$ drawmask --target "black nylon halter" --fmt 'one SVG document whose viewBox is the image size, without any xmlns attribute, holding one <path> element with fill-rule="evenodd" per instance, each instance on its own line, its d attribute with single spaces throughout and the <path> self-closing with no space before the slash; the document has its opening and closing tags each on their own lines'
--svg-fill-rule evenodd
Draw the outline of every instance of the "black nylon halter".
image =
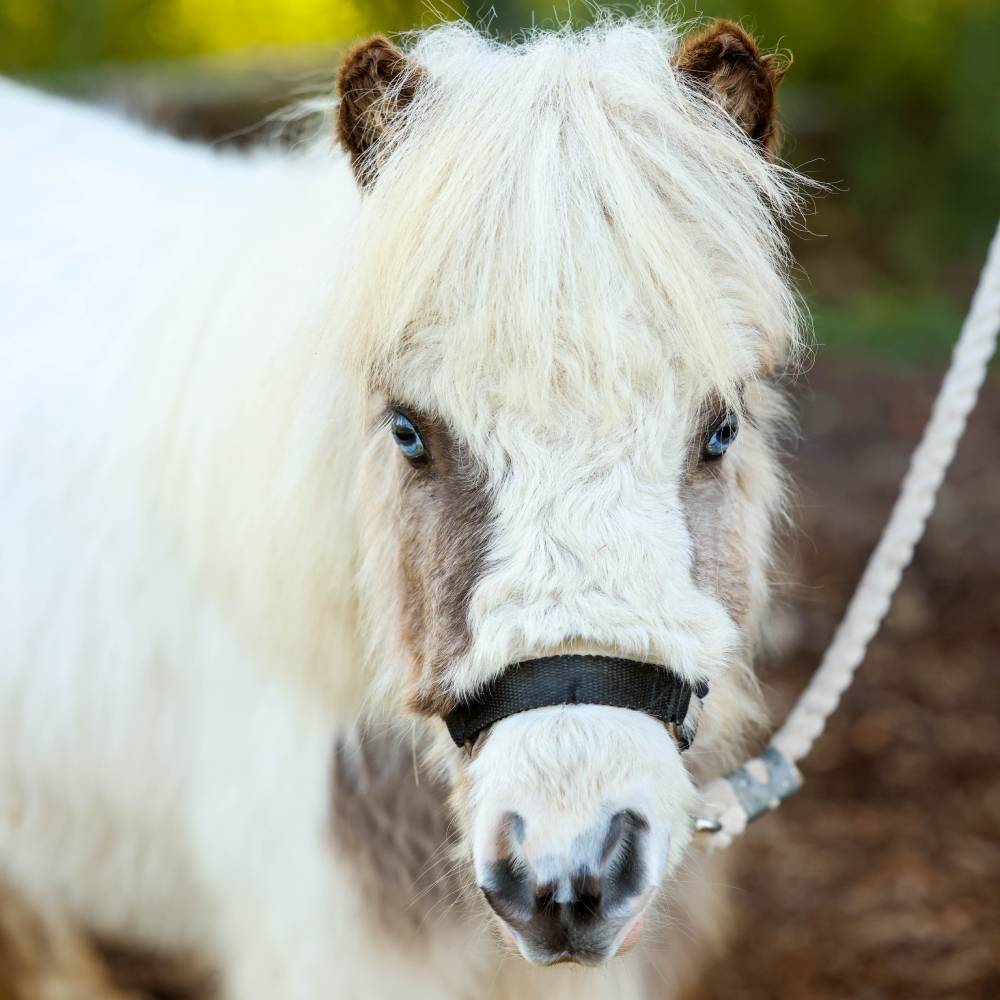
<svg viewBox="0 0 1000 1000">
<path fill-rule="evenodd" d="M 464 701 L 443 718 L 457 747 L 471 746 L 481 732 L 504 718 L 535 708 L 571 704 L 590 704 L 624 708 L 642 712 L 664 722 L 682 750 L 687 750 L 694 735 L 693 727 L 684 726 L 692 694 L 704 699 L 708 692 L 708 685 L 700 681 L 694 688 L 675 674 L 659 665 L 601 655 L 556 655 L 512 664 L 475 696 Z"/>
</svg>

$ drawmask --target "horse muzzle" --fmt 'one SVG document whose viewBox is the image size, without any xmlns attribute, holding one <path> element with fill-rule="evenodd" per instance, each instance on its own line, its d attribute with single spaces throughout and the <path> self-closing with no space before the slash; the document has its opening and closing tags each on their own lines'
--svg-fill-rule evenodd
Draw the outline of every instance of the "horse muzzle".
<svg viewBox="0 0 1000 1000">
<path fill-rule="evenodd" d="M 563 960 L 598 966 L 634 943 L 646 909 L 689 840 L 696 794 L 680 754 L 690 741 L 688 702 L 701 701 L 704 689 L 683 687 L 663 668 L 640 666 L 613 676 L 620 662 L 584 657 L 563 664 L 549 677 L 536 660 L 521 676 L 522 688 L 502 684 L 449 722 L 455 742 L 469 747 L 463 796 L 477 882 L 508 940 L 532 963 L 548 965 Z M 573 687 L 561 697 L 555 687 L 560 676 Z"/>
<path fill-rule="evenodd" d="M 618 811 L 603 830 L 575 840 L 570 857 L 544 856 L 533 862 L 515 851 L 487 865 L 480 888 L 513 942 L 527 960 L 544 965 L 570 960 L 585 965 L 600 965 L 633 942 L 652 891 L 647 882 L 644 843 L 648 835 L 648 822 L 634 811 Z M 527 838 L 524 818 L 516 814 L 507 816 L 497 842 L 522 842 Z"/>
</svg>

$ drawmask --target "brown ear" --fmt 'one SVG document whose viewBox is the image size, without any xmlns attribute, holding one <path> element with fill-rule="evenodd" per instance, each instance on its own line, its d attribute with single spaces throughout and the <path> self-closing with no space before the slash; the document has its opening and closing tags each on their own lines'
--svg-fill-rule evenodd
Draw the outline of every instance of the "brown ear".
<svg viewBox="0 0 1000 1000">
<path fill-rule="evenodd" d="M 676 59 L 677 68 L 688 74 L 706 88 L 748 135 L 769 156 L 774 154 L 780 142 L 780 133 L 777 122 L 777 88 L 791 63 L 790 59 L 776 54 L 761 55 L 753 38 L 732 20 L 717 20 L 705 30 L 684 40 Z"/>
<path fill-rule="evenodd" d="M 337 83 L 340 102 L 337 113 L 336 134 L 338 140 L 348 154 L 359 184 L 364 188 L 374 181 L 378 167 L 373 151 L 396 117 L 413 98 L 423 71 L 383 36 L 376 35 L 354 47 L 346 56 L 339 70 Z"/>
</svg>

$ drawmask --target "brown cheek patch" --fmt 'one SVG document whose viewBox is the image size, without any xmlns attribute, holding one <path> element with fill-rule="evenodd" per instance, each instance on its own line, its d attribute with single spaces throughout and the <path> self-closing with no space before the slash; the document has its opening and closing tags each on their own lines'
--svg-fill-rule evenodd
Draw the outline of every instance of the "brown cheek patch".
<svg viewBox="0 0 1000 1000">
<path fill-rule="evenodd" d="M 203 964 L 192 957 L 153 951 L 147 948 L 91 936 L 61 914 L 35 909 L 7 884 L 0 884 L 0 996 L 5 1000 L 138 1000 L 207 1000 L 218 995 L 217 985 Z"/>
<path fill-rule="evenodd" d="M 408 699 L 411 709 L 424 715 L 437 715 L 451 708 L 442 683 L 449 664 L 469 648 L 468 610 L 471 594 L 484 569 L 492 509 L 485 480 L 465 446 L 455 440 L 441 422 L 425 415 L 412 414 L 431 457 L 427 466 L 410 468 L 402 457 L 399 539 L 402 607 L 401 635 L 411 659 Z"/>
<path fill-rule="evenodd" d="M 718 599 L 727 609 L 738 626 L 745 623 L 749 608 L 750 595 L 748 554 L 735 520 L 729 517 L 745 499 L 738 483 L 739 473 L 730 471 L 726 466 L 724 458 L 714 463 L 701 464 L 696 457 L 690 463 L 682 490 L 682 503 L 693 551 L 693 576 L 696 586 Z"/>
<path fill-rule="evenodd" d="M 463 882 L 449 847 L 456 837 L 449 821 L 448 788 L 425 772 L 417 773 L 412 749 L 393 736 L 366 734 L 357 750 L 350 750 L 340 743 L 335 747 L 333 775 L 333 839 L 338 852 L 350 864 L 383 929 L 395 934 L 415 934 L 442 916 Z"/>
</svg>

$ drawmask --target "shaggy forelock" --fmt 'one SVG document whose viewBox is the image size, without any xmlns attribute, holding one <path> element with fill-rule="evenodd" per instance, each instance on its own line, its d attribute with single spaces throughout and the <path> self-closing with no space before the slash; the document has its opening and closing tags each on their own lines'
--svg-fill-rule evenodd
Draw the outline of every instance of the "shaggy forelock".
<svg viewBox="0 0 1000 1000">
<path fill-rule="evenodd" d="M 468 428 L 482 410 L 484 388 L 505 406 L 551 406 L 551 394 L 613 405 L 671 367 L 691 394 L 717 393 L 733 399 L 738 382 L 788 357 L 798 344 L 798 308 L 786 279 L 787 246 L 780 227 L 798 207 L 797 175 L 765 158 L 715 104 L 672 65 L 678 29 L 655 16 L 639 20 L 604 19 L 584 32 L 535 33 L 517 45 L 502 45 L 459 23 L 416 34 L 409 56 L 427 70 L 416 97 L 382 140 L 379 177 L 365 198 L 350 334 L 356 361 L 369 381 L 402 397 L 419 384 Z"/>
</svg>

